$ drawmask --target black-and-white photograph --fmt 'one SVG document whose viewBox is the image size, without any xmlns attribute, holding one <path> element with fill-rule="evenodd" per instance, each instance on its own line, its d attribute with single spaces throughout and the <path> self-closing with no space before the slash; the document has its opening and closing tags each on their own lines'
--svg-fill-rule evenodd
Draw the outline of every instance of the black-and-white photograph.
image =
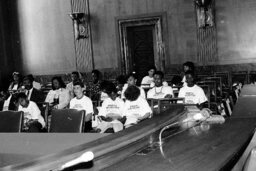
<svg viewBox="0 0 256 171">
<path fill-rule="evenodd" d="M 214 171 L 256 171 L 256 0 L 251 0 L 0 0 L 0 171 L 7 171 Z"/>
</svg>

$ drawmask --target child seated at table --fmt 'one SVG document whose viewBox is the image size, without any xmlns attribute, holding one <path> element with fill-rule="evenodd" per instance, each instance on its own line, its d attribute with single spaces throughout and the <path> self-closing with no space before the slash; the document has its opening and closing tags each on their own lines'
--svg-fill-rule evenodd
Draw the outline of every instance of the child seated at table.
<svg viewBox="0 0 256 171">
<path fill-rule="evenodd" d="M 38 107 L 36 103 L 32 101 L 29 101 L 25 93 L 19 93 L 17 96 L 18 102 L 19 104 L 18 111 L 23 111 L 24 113 L 23 131 L 28 132 L 41 132 L 43 127 L 45 127 L 45 123 L 44 119 L 41 115 L 41 112 Z"/>
<path fill-rule="evenodd" d="M 195 77 L 193 72 L 192 71 L 188 71 L 185 73 L 186 81 L 187 85 L 181 88 L 179 92 L 178 97 L 183 98 L 185 98 L 185 104 L 193 104 L 197 105 L 199 109 L 201 109 L 205 106 L 206 106 L 205 104 L 208 100 L 205 94 L 203 89 L 195 84 L 194 77 Z"/>
<path fill-rule="evenodd" d="M 132 73 L 128 75 L 127 78 L 127 82 L 124 86 L 122 90 L 121 97 L 123 99 L 125 99 L 124 93 L 128 87 L 132 85 L 136 86 L 137 82 L 137 75 L 133 73 Z M 140 96 L 145 99 L 146 98 L 144 89 L 142 87 L 138 87 L 140 90 Z"/>
<path fill-rule="evenodd" d="M 118 97 L 116 86 L 112 83 L 109 83 L 105 85 L 105 90 L 108 95 L 108 98 L 103 101 L 102 106 L 99 111 L 98 117 L 100 121 L 98 122 L 97 129 L 102 133 L 103 133 L 109 128 L 113 128 L 115 133 L 116 132 L 123 130 L 123 124 L 122 122 L 126 119 L 122 116 L 122 112 L 124 105 L 124 104 L 123 100 Z"/>
<path fill-rule="evenodd" d="M 123 111 L 123 116 L 127 117 L 126 118 L 125 127 L 127 128 L 141 121 L 150 117 L 151 117 L 152 111 L 148 103 L 144 98 L 140 97 L 140 89 L 136 86 L 130 85 L 126 90 L 124 94 L 126 99 Z"/>
<path fill-rule="evenodd" d="M 164 75 L 163 72 L 159 71 L 157 71 L 156 73 L 155 71 L 154 77 L 155 87 L 151 88 L 147 93 L 147 98 L 156 99 L 166 98 L 170 98 L 173 97 L 173 91 L 172 87 L 164 85 L 163 82 Z"/>
<path fill-rule="evenodd" d="M 91 100 L 91 99 L 84 95 L 83 91 L 84 85 L 81 81 L 77 81 L 73 83 L 74 92 L 75 96 L 70 102 L 70 109 L 84 110 L 86 111 L 85 122 L 85 126 L 84 131 L 86 132 L 91 131 L 92 128 L 91 125 L 92 116 L 94 112 L 93 108 L 93 104 Z"/>
</svg>

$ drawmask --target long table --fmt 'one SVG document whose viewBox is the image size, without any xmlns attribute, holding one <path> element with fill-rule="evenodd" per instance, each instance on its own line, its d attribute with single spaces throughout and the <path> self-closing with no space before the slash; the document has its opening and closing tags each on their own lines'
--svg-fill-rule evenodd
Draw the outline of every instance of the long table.
<svg viewBox="0 0 256 171">
<path fill-rule="evenodd" d="M 256 143 L 256 134 L 252 140 L 256 124 L 256 111 L 255 107 L 256 97 L 256 85 L 246 85 L 244 87 L 233 112 L 232 116 L 226 120 L 225 124 L 215 124 L 207 126 L 206 125 L 198 126 L 194 128 L 166 139 L 163 145 L 151 151 L 145 155 L 140 155 L 140 153 L 136 153 L 122 161 L 105 169 L 106 171 L 117 170 L 145 170 L 149 171 L 160 170 L 169 170 L 180 171 L 193 170 L 197 171 L 226 170 L 231 170 L 235 164 L 234 170 L 241 170 L 245 160 L 250 150 Z"/>
<path fill-rule="evenodd" d="M 87 151 L 93 151 L 95 155 L 92 168 L 80 168 L 80 170 L 173 170 L 177 171 L 190 170 L 202 171 L 221 170 L 230 170 L 236 163 L 248 145 L 254 133 L 256 119 L 252 101 L 255 98 L 249 92 L 246 86 L 245 86 L 239 99 L 236 105 L 232 116 L 226 120 L 225 124 L 202 124 L 172 136 L 174 129 L 166 130 L 163 136 L 163 144 L 159 147 L 158 140 L 158 135 L 160 130 L 164 127 L 172 123 L 177 121 L 184 116 L 184 105 L 175 105 L 166 111 L 159 114 L 150 119 L 146 120 L 141 123 L 118 133 L 108 135 L 101 137 L 95 137 L 95 139 L 88 142 L 81 137 L 81 142 L 77 141 L 74 134 L 69 139 L 70 143 L 56 151 L 47 151 L 38 155 L 36 150 L 32 152 L 33 156 L 28 156 L 26 161 L 10 162 L 6 160 L 5 167 L 1 170 L 24 170 L 28 171 L 45 170 L 57 170 L 63 164 L 79 156 Z M 42 139 L 42 143 L 48 135 L 55 145 L 59 143 L 62 144 L 64 140 L 54 142 L 55 136 L 47 134 Z M 8 150 L 4 153 L 0 154 L 1 159 L 10 151 Z M 20 151 L 20 158 L 28 153 Z M 0 133 L 0 153 L 1 151 L 2 138 Z M 6 145 L 2 146 L 8 149 L 8 141 L 5 141 Z M 31 138 L 30 143 L 34 144 L 33 134 Z M 87 137 L 87 133 L 80 136 Z M 254 90 L 254 87 L 249 87 L 249 89 Z M 13 138 L 13 141 L 18 141 L 18 139 Z M 44 142 L 41 149 L 44 149 Z M 17 148 L 23 146 L 16 145 Z M 253 98 L 248 100 L 247 98 Z"/>
<path fill-rule="evenodd" d="M 26 171 L 49 170 L 58 170 L 60 166 L 71 160 L 78 157 L 86 151 L 92 151 L 95 156 L 91 170 L 100 170 L 124 159 L 150 143 L 152 140 L 152 134 L 159 131 L 160 129 L 169 124 L 178 120 L 181 116 L 185 115 L 184 105 L 173 105 L 171 109 L 144 121 L 123 131 L 113 134 L 106 135 L 86 133 L 87 134 L 62 134 L 66 137 L 55 136 L 58 134 L 40 134 L 36 135 L 30 134 L 25 134 L 22 141 L 18 139 L 24 135 L 17 136 L 13 133 L 9 138 L 17 142 L 10 147 L 9 141 L 3 140 L 7 136 L 4 134 L 0 134 L 0 158 L 4 159 L 5 163 L 1 169 L 2 170 L 22 170 Z M 14 160 L 12 160 L 10 155 L 13 154 L 19 156 Z M 49 143 L 49 139 L 51 139 L 52 148 L 46 143 Z M 58 144 L 62 144 L 62 146 L 55 150 L 53 149 L 57 148 Z M 27 143 L 32 147 L 34 146 L 35 148 L 26 147 Z M 69 142 L 65 143 L 65 137 Z M 41 143 L 39 146 L 38 143 L 40 138 Z M 40 145 L 42 150 L 38 150 Z M 6 147 L 10 149 L 5 151 Z M 28 153 L 26 150 L 32 150 Z M 14 149 L 11 150 L 12 146 Z M 25 158 L 25 160 L 21 159 Z"/>
</svg>

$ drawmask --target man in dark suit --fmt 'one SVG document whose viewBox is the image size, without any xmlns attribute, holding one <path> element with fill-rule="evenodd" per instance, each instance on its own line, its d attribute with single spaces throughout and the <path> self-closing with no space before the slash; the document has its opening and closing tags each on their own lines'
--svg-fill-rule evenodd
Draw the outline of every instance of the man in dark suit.
<svg viewBox="0 0 256 171">
<path fill-rule="evenodd" d="M 45 98 L 43 92 L 37 89 L 33 88 L 33 79 L 32 81 L 31 77 L 27 76 L 23 78 L 23 85 L 25 89 L 25 93 L 27 96 L 29 98 L 27 99 L 36 103 L 40 102 L 44 102 Z"/>
<path fill-rule="evenodd" d="M 12 110 L 16 111 L 18 106 L 18 104 L 16 102 L 17 98 L 16 100 L 16 94 L 11 95 L 13 94 L 11 94 L 7 91 L 1 91 L 0 94 L 0 111 Z"/>
</svg>

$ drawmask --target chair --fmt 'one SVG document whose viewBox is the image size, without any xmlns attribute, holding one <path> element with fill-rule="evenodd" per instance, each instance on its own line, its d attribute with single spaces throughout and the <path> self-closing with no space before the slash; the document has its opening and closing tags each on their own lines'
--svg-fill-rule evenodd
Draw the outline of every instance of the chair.
<svg viewBox="0 0 256 171">
<path fill-rule="evenodd" d="M 0 132 L 20 132 L 22 131 L 23 121 L 23 115 L 24 115 L 22 111 L 1 111 L 0 114 Z"/>
<path fill-rule="evenodd" d="M 83 132 L 84 128 L 85 111 L 84 110 L 68 109 L 55 109 L 57 110 L 52 110 L 52 115 L 50 127 L 49 132 L 74 132 L 79 133 Z"/>
<path fill-rule="evenodd" d="M 182 102 L 183 105 L 185 102 L 185 98 L 163 98 L 161 99 L 147 99 L 148 102 L 151 107 L 152 111 L 156 113 L 157 114 L 159 114 L 164 111 L 168 109 L 169 109 L 172 104 L 177 104 L 177 102 Z M 153 107 L 157 106 L 157 108 L 156 109 Z"/>
<path fill-rule="evenodd" d="M 217 90 L 216 95 L 220 97 L 222 97 L 223 93 L 222 95 L 222 78 L 220 77 L 208 77 L 204 79 L 206 80 L 204 81 L 215 81 L 216 82 Z"/>
<path fill-rule="evenodd" d="M 232 75 L 232 84 L 236 83 L 237 82 L 238 83 L 242 83 L 243 85 L 247 83 L 248 83 L 248 75 L 249 75 L 247 71 L 241 71 L 237 72 L 233 72 Z"/>
<path fill-rule="evenodd" d="M 41 114 L 45 121 L 46 125 L 46 129 L 48 130 L 48 123 L 49 109 L 49 103 L 45 102 L 38 102 L 37 104 L 41 112 Z"/>
<path fill-rule="evenodd" d="M 256 71 L 250 71 L 249 76 L 249 83 L 253 84 L 252 83 L 254 84 L 256 81 Z"/>
<path fill-rule="evenodd" d="M 229 71 L 224 71 L 222 72 L 215 72 L 214 75 L 216 77 L 221 77 L 222 79 L 222 83 L 224 88 L 230 88 L 231 86 L 231 81 L 232 83 L 230 73 Z"/>
</svg>

